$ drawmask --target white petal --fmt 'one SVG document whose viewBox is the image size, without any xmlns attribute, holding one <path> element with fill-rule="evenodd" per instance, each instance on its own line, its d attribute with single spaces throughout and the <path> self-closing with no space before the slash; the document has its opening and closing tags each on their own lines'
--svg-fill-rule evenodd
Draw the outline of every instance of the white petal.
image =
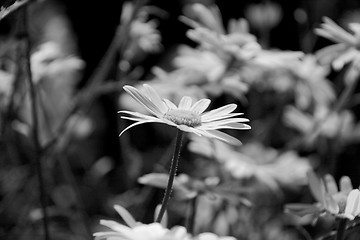
<svg viewBox="0 0 360 240">
<path fill-rule="evenodd" d="M 149 123 L 153 123 L 157 122 L 159 123 L 163 123 L 165 122 L 159 119 L 156 120 L 146 120 L 137 122 L 132 124 L 123 130 L 119 135 L 119 137 L 126 131 L 133 127 L 134 127 L 141 124 Z"/>
<path fill-rule="evenodd" d="M 350 214 L 354 216 L 358 216 L 360 213 L 360 191 L 357 189 L 355 189 L 351 191 L 348 196 L 347 199 L 345 211 L 346 214 Z"/>
<path fill-rule="evenodd" d="M 112 229 L 113 230 L 117 232 L 124 233 L 126 234 L 127 232 L 131 231 L 131 228 L 128 227 L 117 222 L 110 220 L 100 220 L 100 224 L 107 227 Z"/>
<path fill-rule="evenodd" d="M 225 142 L 228 143 L 235 145 L 242 145 L 241 141 L 225 133 L 221 132 L 217 130 L 207 130 L 209 131 L 205 131 L 210 134 L 212 137 Z"/>
<path fill-rule="evenodd" d="M 327 211 L 333 214 L 338 214 L 339 212 L 339 206 L 332 196 L 330 194 L 326 193 L 324 193 L 324 206 Z"/>
<path fill-rule="evenodd" d="M 188 96 L 184 96 L 180 101 L 179 106 L 178 104 L 178 109 L 185 110 L 190 110 L 191 108 L 192 103 L 192 99 L 189 97 Z"/>
<path fill-rule="evenodd" d="M 219 120 L 208 122 L 203 123 L 203 126 L 218 126 L 225 125 L 231 123 L 236 123 L 236 122 L 240 123 L 245 122 L 249 122 L 249 120 L 245 118 L 229 118 L 225 119 Z"/>
<path fill-rule="evenodd" d="M 118 111 L 118 113 L 123 114 L 127 114 L 131 116 L 134 116 L 141 119 L 148 120 L 154 120 L 159 119 L 159 118 L 151 116 L 136 112 L 126 111 Z M 121 118 L 128 118 L 125 116 L 121 116 Z"/>
<path fill-rule="evenodd" d="M 150 86 L 146 84 L 143 85 L 146 91 L 148 98 L 158 107 L 162 114 L 166 113 L 168 109 L 167 107 L 155 90 Z"/>
<path fill-rule="evenodd" d="M 224 106 L 210 111 L 203 114 L 201 117 L 202 122 L 207 122 L 215 120 L 220 118 L 234 111 L 237 107 L 237 105 L 235 104 L 229 104 Z"/>
<path fill-rule="evenodd" d="M 203 113 L 208 107 L 210 105 L 211 101 L 212 100 L 206 99 L 202 99 L 198 101 L 191 107 L 191 111 L 196 113 L 199 114 Z"/>
<path fill-rule="evenodd" d="M 341 70 L 344 66 L 345 65 L 354 59 L 359 52 L 356 49 L 350 48 L 344 52 L 337 57 L 332 63 L 335 70 Z"/>
<path fill-rule="evenodd" d="M 169 100 L 167 99 L 163 99 L 165 103 L 169 109 L 177 109 L 177 106 Z"/>
<path fill-rule="evenodd" d="M 94 240 L 114 239 L 121 240 L 127 240 L 129 239 L 127 235 L 122 233 L 112 231 L 108 231 L 106 232 L 97 232 L 92 235 L 96 238 Z"/>
<path fill-rule="evenodd" d="M 131 97 L 141 104 L 148 110 L 156 116 L 161 116 L 163 115 L 160 109 L 153 103 L 151 101 L 149 98 L 135 88 L 127 85 L 123 87 L 124 90 L 131 95 Z"/>
<path fill-rule="evenodd" d="M 210 125 L 205 125 L 205 124 L 198 127 L 199 129 L 206 130 L 224 129 L 231 129 L 244 130 L 248 130 L 252 127 L 246 124 L 234 122 L 232 123 L 225 124 L 219 125 L 214 125 L 208 124 Z"/>
<path fill-rule="evenodd" d="M 137 224 L 135 220 L 132 216 L 126 209 L 119 205 L 115 205 L 114 208 L 117 212 L 128 225 L 128 226 L 132 228 L 136 226 Z"/>
</svg>

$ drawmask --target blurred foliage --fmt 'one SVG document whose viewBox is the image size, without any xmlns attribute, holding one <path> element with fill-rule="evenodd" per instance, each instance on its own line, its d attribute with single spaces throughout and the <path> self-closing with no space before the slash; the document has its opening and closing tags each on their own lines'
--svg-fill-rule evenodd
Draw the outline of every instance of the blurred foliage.
<svg viewBox="0 0 360 240">
<path fill-rule="evenodd" d="M 360 4 L 357 0 L 241 1 L 182 0 L 176 1 L 129 1 L 114 9 L 99 2 L 79 3 L 52 0 L 30 1 L 6 1 L 0 11 L 0 239 L 44 239 L 44 218 L 52 239 L 80 240 L 93 239 L 92 233 L 104 230 L 99 224 L 99 219 L 111 219 L 121 222 L 112 206 L 119 205 L 127 209 L 139 222 L 152 223 L 155 209 L 161 200 L 174 145 L 175 129 L 157 124 L 142 125 L 129 131 L 118 139 L 118 134 L 131 123 L 116 115 L 118 110 L 129 110 L 145 113 L 143 108 L 122 91 L 124 85 L 140 86 L 145 82 L 153 87 L 162 97 L 178 103 L 182 96 L 190 96 L 194 99 L 208 98 L 212 100 L 208 110 L 230 103 L 238 104 L 237 112 L 244 112 L 252 127 L 250 131 L 225 131 L 243 142 L 242 146 L 236 147 L 186 134 L 173 195 L 168 210 L 168 226 L 183 225 L 197 234 L 207 231 L 246 240 L 262 240 L 333 239 L 337 221 L 333 210 L 340 202 L 331 200 L 324 208 L 332 213 L 314 220 L 312 216 L 295 216 L 284 211 L 284 206 L 290 203 L 309 204 L 324 201 L 308 183 L 307 172 L 313 171 L 326 182 L 329 173 L 334 176 L 333 185 L 347 175 L 356 189 L 360 182 L 359 144 L 360 140 L 359 105 L 360 47 Z M 99 22 L 98 26 L 88 26 L 85 18 L 80 27 L 74 19 L 80 18 L 87 5 L 96 7 L 85 14 Z M 346 239 L 359 239 L 359 219 L 355 219 L 348 224 Z M 109 18 L 107 11 L 100 11 L 100 7 L 119 13 L 114 25 L 101 24 Z M 45 193 L 46 217 L 40 200 L 40 191 Z M 31 43 L 30 56 L 26 55 L 28 39 Z M 39 183 L 39 169 L 42 173 L 44 188 Z M 103 32 L 114 37 L 109 43 L 105 38 Z M 27 60 L 31 66 L 31 79 L 27 73 Z M 302 212 L 296 204 L 292 210 Z M 82 10 L 74 13 L 72 6 Z"/>
</svg>

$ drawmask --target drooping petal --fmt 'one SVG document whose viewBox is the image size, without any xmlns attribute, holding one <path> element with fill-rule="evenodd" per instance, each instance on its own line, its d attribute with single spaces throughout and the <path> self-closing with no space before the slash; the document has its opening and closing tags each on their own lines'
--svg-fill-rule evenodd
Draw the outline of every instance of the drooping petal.
<svg viewBox="0 0 360 240">
<path fill-rule="evenodd" d="M 137 122 L 132 124 L 123 130 L 119 135 L 119 137 L 126 131 L 133 127 L 143 124 L 148 123 L 153 123 L 157 122 L 159 123 L 163 123 L 165 122 L 160 119 L 156 119 L 158 120 L 146 120 Z"/>
<path fill-rule="evenodd" d="M 227 134 L 217 130 L 208 130 L 204 132 L 206 132 L 211 136 L 214 138 L 218 139 L 225 142 L 235 145 L 242 145 L 242 142 L 239 140 Z"/>
<path fill-rule="evenodd" d="M 192 99 L 189 97 L 188 96 L 184 96 L 180 101 L 179 106 L 178 104 L 178 109 L 185 110 L 190 110 L 191 108 L 192 103 Z"/>
<path fill-rule="evenodd" d="M 131 95 L 131 97 L 142 105 L 153 114 L 158 117 L 162 115 L 162 113 L 160 109 L 153 103 L 151 101 L 148 97 L 144 96 L 144 94 L 139 91 L 135 88 L 127 85 L 123 87 L 124 90 Z"/>
<path fill-rule="evenodd" d="M 237 105 L 235 104 L 229 104 L 224 106 L 210 111 L 203 114 L 201 117 L 202 122 L 207 122 L 216 120 L 234 111 L 237 107 Z"/>
<path fill-rule="evenodd" d="M 146 84 L 143 85 L 146 91 L 148 98 L 158 107 L 162 114 L 166 113 L 168 109 L 166 105 L 157 93 L 150 85 Z"/>
<path fill-rule="evenodd" d="M 345 214 L 350 214 L 355 217 L 359 215 L 360 213 L 360 191 L 357 189 L 353 189 L 349 194 L 347 198 L 346 206 L 345 210 Z"/>
<path fill-rule="evenodd" d="M 127 114 L 131 116 L 133 116 L 140 119 L 149 120 L 158 120 L 159 118 L 151 116 L 136 112 L 127 111 L 123 110 L 125 111 L 118 111 L 118 113 L 123 114 Z M 125 119 L 129 119 L 129 118 L 125 116 L 121 116 L 121 118 Z"/>
<path fill-rule="evenodd" d="M 128 226 L 132 228 L 136 226 L 137 224 L 135 220 L 132 216 L 126 209 L 119 205 L 115 205 L 114 208 L 117 212 L 128 225 Z"/>
<path fill-rule="evenodd" d="M 191 111 L 196 113 L 199 114 L 203 113 L 208 107 L 210 105 L 211 101 L 212 100 L 206 99 L 202 99 L 198 101 L 191 107 Z"/>
</svg>

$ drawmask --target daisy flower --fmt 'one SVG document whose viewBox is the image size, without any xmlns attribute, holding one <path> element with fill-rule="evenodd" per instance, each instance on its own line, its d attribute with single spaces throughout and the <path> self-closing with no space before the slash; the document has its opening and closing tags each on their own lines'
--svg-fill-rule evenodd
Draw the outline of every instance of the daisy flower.
<svg viewBox="0 0 360 240">
<path fill-rule="evenodd" d="M 243 113 L 233 113 L 237 106 L 236 104 L 229 104 L 219 108 L 206 112 L 204 112 L 208 107 L 211 101 L 208 99 L 201 99 L 193 104 L 191 98 L 187 96 L 182 97 L 178 106 L 166 99 L 162 99 L 152 87 L 144 83 L 144 91 L 140 91 L 132 86 L 124 86 L 124 90 L 131 95 L 131 97 L 144 106 L 153 116 L 131 111 L 119 111 L 120 114 L 130 115 L 121 117 L 124 119 L 135 121 L 135 122 L 123 130 L 120 134 L 120 136 L 129 129 L 135 126 L 146 123 L 163 123 L 177 128 L 182 131 L 187 132 L 194 133 L 199 136 L 204 136 L 209 138 L 213 138 L 236 145 L 241 143 L 239 140 L 218 130 L 221 129 L 249 129 L 252 127 L 242 122 L 248 122 L 249 120 L 245 118 L 236 118 Z"/>
<path fill-rule="evenodd" d="M 344 176 L 340 179 L 340 189 L 338 188 L 334 179 L 331 175 L 327 174 L 324 179 L 320 179 L 313 171 L 308 172 L 309 186 L 310 190 L 317 202 L 314 204 L 287 204 L 285 208 L 289 212 L 302 217 L 308 215 L 312 215 L 316 219 L 324 214 L 329 214 L 340 219 L 347 219 L 351 221 L 360 215 L 360 193 L 359 189 L 353 189 L 350 177 Z"/>
<path fill-rule="evenodd" d="M 115 209 L 123 219 L 128 226 L 119 223 L 115 221 L 109 220 L 101 220 L 100 224 L 106 227 L 111 229 L 113 231 L 103 231 L 94 233 L 95 240 L 145 240 L 190 240 L 236 240 L 234 237 L 228 236 L 221 237 L 213 233 L 208 232 L 200 233 L 199 235 L 193 236 L 187 232 L 186 228 L 182 226 L 175 226 L 170 229 L 165 227 L 159 223 L 154 223 L 146 224 L 136 221 L 130 213 L 124 208 L 119 205 L 114 206 Z"/>
<path fill-rule="evenodd" d="M 323 37 L 335 42 L 336 44 L 328 46 L 320 50 L 316 54 L 321 62 L 327 63 L 331 63 L 335 70 L 341 70 L 345 64 L 352 62 L 358 62 L 360 58 L 360 53 L 359 49 L 360 43 L 360 23 L 351 23 L 348 25 L 349 29 L 354 33 L 352 34 L 348 32 L 339 26 L 333 21 L 329 18 L 325 17 L 323 19 L 324 23 L 322 24 L 320 28 L 315 29 L 316 34 Z"/>
</svg>

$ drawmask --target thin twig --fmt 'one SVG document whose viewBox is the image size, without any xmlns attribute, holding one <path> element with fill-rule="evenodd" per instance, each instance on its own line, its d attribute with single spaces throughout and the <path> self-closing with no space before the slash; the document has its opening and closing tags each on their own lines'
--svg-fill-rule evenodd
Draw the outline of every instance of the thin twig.
<svg viewBox="0 0 360 240">
<path fill-rule="evenodd" d="M 45 238 L 45 240 L 50 240 L 50 236 L 48 224 L 48 216 L 46 206 L 46 195 L 44 178 L 43 173 L 43 168 L 41 160 L 41 146 L 39 136 L 38 106 L 37 105 L 37 95 L 35 87 L 33 82 L 31 70 L 30 51 L 31 45 L 29 37 L 28 26 L 28 22 L 27 9 L 25 6 L 20 13 L 20 19 L 23 23 L 24 37 L 25 70 L 26 74 L 26 78 L 28 83 L 29 88 L 31 109 L 32 127 L 32 135 L 34 143 L 35 151 L 35 161 L 38 179 L 40 196 L 40 201 L 43 214 L 43 223 Z"/>
</svg>

